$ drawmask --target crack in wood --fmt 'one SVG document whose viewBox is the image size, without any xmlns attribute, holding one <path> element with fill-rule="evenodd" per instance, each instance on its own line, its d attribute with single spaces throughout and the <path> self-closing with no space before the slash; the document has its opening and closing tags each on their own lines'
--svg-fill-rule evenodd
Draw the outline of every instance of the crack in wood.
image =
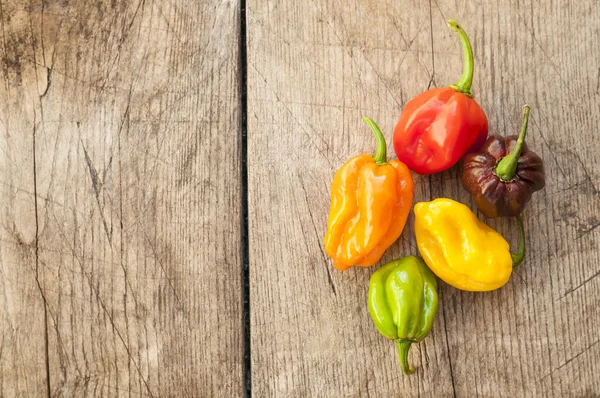
<svg viewBox="0 0 600 398">
<path fill-rule="evenodd" d="M 454 398 L 456 398 L 456 394 L 455 377 L 453 371 L 450 349 L 448 332 L 446 312 L 445 311 L 445 306 L 446 306 L 444 301 L 442 301 L 442 309 L 444 321 L 444 327 L 446 347 L 450 374 L 453 393 Z"/>
<path fill-rule="evenodd" d="M 49 90 L 52 82 L 52 79 L 53 67 L 48 67 L 47 70 L 47 83 L 46 87 L 44 91 L 40 96 L 40 99 L 45 97 Z"/>
<path fill-rule="evenodd" d="M 240 0 L 239 9 L 238 61 L 239 105 L 240 110 L 239 117 L 239 139 L 240 161 L 239 165 L 240 179 L 240 200 L 241 204 L 240 215 L 240 244 L 242 295 L 242 347 L 243 353 L 242 366 L 243 394 L 245 398 L 252 398 L 252 365 L 251 302 L 250 261 L 249 200 L 248 177 L 249 173 L 248 166 L 248 72 L 247 39 L 246 0 Z"/>
<path fill-rule="evenodd" d="M 35 238 L 34 242 L 35 264 L 35 280 L 40 294 L 43 301 L 44 317 L 44 339 L 45 347 L 44 351 L 45 359 L 46 381 L 46 393 L 48 398 L 51 398 L 51 385 L 49 355 L 48 317 L 47 299 L 39 277 L 39 217 L 38 206 L 37 183 L 37 162 L 36 139 L 36 122 L 36 114 L 34 110 L 32 142 L 33 172 L 34 211 L 35 213 Z"/>
</svg>

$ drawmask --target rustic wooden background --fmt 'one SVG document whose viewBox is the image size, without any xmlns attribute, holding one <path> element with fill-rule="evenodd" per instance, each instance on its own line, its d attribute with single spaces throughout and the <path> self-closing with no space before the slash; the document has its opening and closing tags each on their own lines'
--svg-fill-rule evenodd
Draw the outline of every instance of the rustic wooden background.
<svg viewBox="0 0 600 398">
<path fill-rule="evenodd" d="M 527 396 L 600 397 L 600 114 L 600 3 L 596 1 L 341 0 L 279 1 L 94 0 L 1 0 L 0 167 L 0 397 L 146 396 L 365 397 Z M 536 195 L 524 215 L 529 244 L 525 263 L 503 289 L 485 294 L 462 292 L 441 283 L 439 310 L 431 336 L 410 351 L 417 374 L 402 376 L 394 344 L 377 334 L 365 309 L 370 269 L 335 270 L 322 250 L 333 172 L 350 156 L 374 151 L 374 141 L 362 117 L 376 119 L 389 139 L 403 105 L 420 91 L 456 82 L 463 68 L 458 38 L 444 24 L 449 17 L 459 20 L 472 39 L 476 63 L 473 92 L 488 114 L 491 134 L 516 134 L 523 103 L 533 107 L 527 143 L 546 160 L 547 187 Z M 457 168 L 429 177 L 415 176 L 415 202 L 446 196 L 474 205 L 459 185 Z M 385 254 L 384 261 L 416 252 L 411 217 L 400 240 Z M 514 243 L 518 239 L 512 220 L 486 220 Z"/>
</svg>

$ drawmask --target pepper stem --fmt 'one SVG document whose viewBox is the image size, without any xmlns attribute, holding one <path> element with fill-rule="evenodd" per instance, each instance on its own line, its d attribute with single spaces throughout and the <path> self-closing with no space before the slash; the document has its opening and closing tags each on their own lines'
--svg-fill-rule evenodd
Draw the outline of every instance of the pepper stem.
<svg viewBox="0 0 600 398">
<path fill-rule="evenodd" d="M 464 94 L 472 98 L 473 96 L 470 91 L 471 88 L 474 70 L 474 63 L 472 47 L 466 33 L 457 21 L 451 19 L 447 21 L 448 27 L 459 35 L 463 50 L 464 56 L 464 67 L 463 74 L 459 81 L 455 84 L 449 87 Z"/>
<path fill-rule="evenodd" d="M 519 245 L 519 249 L 516 254 L 510 253 L 513 261 L 513 269 L 516 269 L 522 262 L 524 258 L 525 252 L 525 236 L 522 218 L 519 214 L 516 218 L 520 236 Z"/>
<path fill-rule="evenodd" d="M 368 117 L 364 117 L 363 121 L 369 125 L 373 132 L 377 141 L 377 151 L 374 157 L 375 163 L 378 165 L 387 164 L 387 148 L 384 136 L 380 129 L 374 121 Z"/>
<path fill-rule="evenodd" d="M 408 340 L 395 340 L 397 347 L 398 351 L 403 372 L 406 376 L 412 374 L 415 370 L 414 366 L 409 366 L 408 361 L 408 354 L 412 341 Z"/>
<path fill-rule="evenodd" d="M 526 134 L 528 122 L 530 107 L 526 104 L 523 109 L 522 123 L 520 133 L 516 145 L 510 153 L 500 160 L 496 167 L 495 172 L 500 179 L 506 182 L 512 181 L 515 176 L 517 169 L 518 161 L 521 155 L 523 145 Z"/>
</svg>

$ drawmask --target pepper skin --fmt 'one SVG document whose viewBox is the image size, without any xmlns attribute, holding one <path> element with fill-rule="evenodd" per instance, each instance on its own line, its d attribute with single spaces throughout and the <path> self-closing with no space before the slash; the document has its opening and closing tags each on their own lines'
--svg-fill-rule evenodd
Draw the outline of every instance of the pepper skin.
<svg viewBox="0 0 600 398">
<path fill-rule="evenodd" d="M 324 240 L 325 251 L 334 261 L 334 266 L 343 271 L 354 265 L 368 267 L 377 263 L 387 248 L 398 239 L 404 228 L 412 203 L 414 189 L 413 182 L 409 169 L 403 163 L 396 160 L 386 161 L 386 142 L 378 126 L 369 118 L 362 119 L 372 128 L 378 143 L 377 154 L 373 157 L 366 155 L 359 155 L 352 158 L 337 171 L 332 184 L 332 196 L 327 233 Z"/>
<path fill-rule="evenodd" d="M 430 174 L 446 170 L 454 165 L 467 153 L 477 151 L 484 142 L 488 134 L 488 121 L 485 113 L 479 104 L 473 99 L 470 91 L 473 74 L 473 54 L 467 35 L 456 21 L 448 20 L 448 26 L 458 34 L 461 40 L 464 52 L 464 70 L 462 78 L 456 84 L 446 88 L 434 88 L 422 93 L 407 103 L 394 132 L 394 147 L 398 159 L 406 164 L 410 169 L 419 174 Z"/>
<path fill-rule="evenodd" d="M 500 216 L 516 216 L 521 214 L 535 191 L 542 189 L 545 185 L 545 173 L 542 159 L 536 154 L 528 149 L 524 141 L 526 133 L 529 110 L 529 106 L 525 105 L 523 109 L 523 119 L 520 135 L 507 137 L 495 136 L 489 137 L 479 152 L 467 155 L 464 160 L 461 178 L 463 186 L 474 198 L 478 208 L 486 216 L 492 218 Z"/>
<path fill-rule="evenodd" d="M 420 202 L 415 205 L 415 233 L 419 251 L 428 267 L 441 279 L 450 285 L 462 290 L 473 291 L 488 291 L 497 289 L 507 283 L 513 270 L 522 262 L 525 252 L 525 240 L 521 217 L 517 217 L 520 235 L 519 253 L 510 254 L 508 242 L 497 232 L 477 219 L 476 215 L 465 205 L 447 198 L 439 198 L 429 202 Z"/>
<path fill-rule="evenodd" d="M 403 372 L 408 375 L 414 372 L 414 367 L 408 365 L 408 354 L 411 344 L 421 342 L 430 332 L 438 308 L 437 281 L 435 276 L 419 258 L 413 256 L 409 256 L 402 259 L 386 263 L 371 276 L 368 297 L 368 306 L 371 317 L 377 329 L 383 336 L 396 342 Z"/>
</svg>

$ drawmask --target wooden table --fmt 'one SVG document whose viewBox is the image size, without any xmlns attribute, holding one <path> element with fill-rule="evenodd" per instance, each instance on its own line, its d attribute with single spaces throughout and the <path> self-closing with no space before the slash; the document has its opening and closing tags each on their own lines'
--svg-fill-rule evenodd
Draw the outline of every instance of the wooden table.
<svg viewBox="0 0 600 398">
<path fill-rule="evenodd" d="M 0 2 L 2 75 L 0 93 L 0 397 L 68 396 L 235 397 L 250 393 L 256 397 L 425 397 L 524 396 L 589 397 L 600 395 L 600 3 L 596 1 L 311 0 L 307 1 L 125 0 L 4 0 Z M 524 214 L 528 248 L 525 262 L 503 289 L 483 294 L 465 292 L 440 284 L 440 306 L 431 335 L 410 352 L 418 372 L 409 377 L 402 376 L 394 345 L 378 334 L 367 313 L 366 297 L 371 269 L 335 270 L 323 250 L 331 180 L 337 168 L 352 155 L 374 151 L 374 140 L 361 118 L 368 115 L 379 123 L 389 140 L 405 102 L 426 89 L 456 82 L 463 68 L 458 38 L 444 24 L 451 16 L 461 22 L 473 41 L 476 65 L 473 93 L 488 114 L 491 134 L 516 134 L 523 103 L 532 105 L 528 144 L 546 161 L 547 187 L 536 194 Z M 433 176 L 415 176 L 415 202 L 448 196 L 476 208 L 459 183 L 457 167 Z M 384 255 L 384 261 L 416 253 L 412 215 L 400 240 Z M 485 220 L 516 244 L 517 234 L 513 220 Z"/>
</svg>

